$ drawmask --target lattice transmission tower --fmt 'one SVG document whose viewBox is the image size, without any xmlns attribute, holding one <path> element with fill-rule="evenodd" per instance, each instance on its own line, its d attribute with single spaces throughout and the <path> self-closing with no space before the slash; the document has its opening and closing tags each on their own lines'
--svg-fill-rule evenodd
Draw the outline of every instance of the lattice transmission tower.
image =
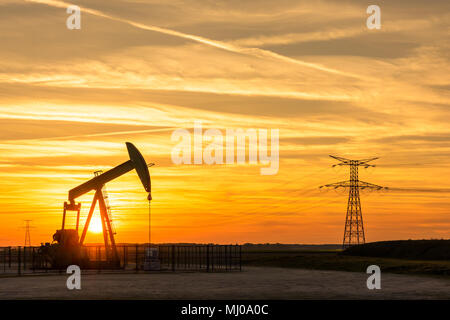
<svg viewBox="0 0 450 320">
<path fill-rule="evenodd" d="M 25 241 L 24 246 L 27 247 L 25 246 L 31 247 L 31 241 L 30 228 L 33 228 L 30 226 L 30 222 L 33 220 L 24 220 L 25 222 Z"/>
<path fill-rule="evenodd" d="M 366 168 L 370 167 L 374 167 L 376 166 L 368 163 L 379 158 L 373 158 L 357 160 L 352 160 L 340 157 L 329 155 L 333 158 L 341 162 L 332 166 L 350 166 L 350 179 L 348 180 L 320 186 L 320 188 L 326 187 L 330 187 L 335 189 L 340 188 L 349 188 L 349 193 L 346 218 L 344 231 L 343 248 L 345 248 L 352 245 L 365 243 L 365 234 L 361 208 L 360 193 L 360 189 L 372 189 L 377 190 L 386 189 L 388 188 L 359 180 L 358 173 L 358 168 L 361 166 Z"/>
</svg>

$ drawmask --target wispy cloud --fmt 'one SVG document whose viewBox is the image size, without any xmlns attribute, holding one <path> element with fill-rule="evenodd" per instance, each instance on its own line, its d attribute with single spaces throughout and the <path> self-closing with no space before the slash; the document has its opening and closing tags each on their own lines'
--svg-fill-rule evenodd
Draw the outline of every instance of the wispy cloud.
<svg viewBox="0 0 450 320">
<path fill-rule="evenodd" d="M 257 48 L 249 48 L 241 47 L 224 42 L 213 40 L 206 38 L 173 30 L 168 29 L 136 22 L 126 19 L 109 15 L 97 10 L 83 7 L 83 11 L 103 18 L 110 19 L 128 24 L 135 27 L 145 30 L 157 32 L 198 42 L 210 46 L 232 52 L 255 56 L 255 57 L 276 59 L 325 72 L 337 74 L 350 77 L 361 78 L 358 75 L 344 72 L 318 64 L 305 62 L 278 54 L 270 51 Z M 66 8 L 71 5 L 70 3 L 54 0 L 27 0 L 25 1 L 43 4 L 60 8 Z"/>
</svg>

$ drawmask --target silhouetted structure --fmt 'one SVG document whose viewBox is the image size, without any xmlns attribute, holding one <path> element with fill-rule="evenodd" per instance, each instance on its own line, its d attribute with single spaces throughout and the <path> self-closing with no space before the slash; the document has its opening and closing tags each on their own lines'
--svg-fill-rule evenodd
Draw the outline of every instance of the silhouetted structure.
<svg viewBox="0 0 450 320">
<path fill-rule="evenodd" d="M 152 248 L 158 252 L 159 269 L 165 271 L 188 271 L 209 272 L 242 271 L 242 247 L 238 245 L 190 244 L 154 244 Z M 16 275 L 48 272 L 59 274 L 68 267 L 58 262 L 49 247 L 13 247 L 0 247 L 0 278 L 5 275 Z M 103 245 L 83 245 L 81 249 L 86 259 L 80 266 L 81 270 L 111 270 L 132 273 L 150 270 L 147 264 L 148 258 L 148 244 L 117 244 L 118 256 L 118 264 L 113 266 L 106 260 L 106 249 Z"/>
<path fill-rule="evenodd" d="M 112 216 L 111 207 L 109 203 L 109 196 L 106 187 L 106 185 L 103 185 L 101 192 L 103 193 L 103 197 L 105 202 L 106 211 L 109 219 L 110 221 L 111 229 L 113 234 L 116 235 L 116 232 Z M 94 176 L 96 177 L 102 174 L 103 174 L 103 170 L 99 170 L 94 172 Z M 106 223 L 104 227 L 106 227 L 107 229 L 107 227 Z"/>
<path fill-rule="evenodd" d="M 24 246 L 27 247 L 31 247 L 31 243 L 30 228 L 30 222 L 33 220 L 24 220 L 26 224 L 25 227 L 25 242 Z"/>
<path fill-rule="evenodd" d="M 340 157 L 329 155 L 333 158 L 341 162 L 332 166 L 334 167 L 346 165 L 350 166 L 350 180 L 325 185 L 320 187 L 332 187 L 336 189 L 340 187 L 349 188 L 349 194 L 343 241 L 343 249 L 352 245 L 365 243 L 365 235 L 362 215 L 359 191 L 361 189 L 367 189 L 365 188 L 380 190 L 384 188 L 384 187 L 359 180 L 358 175 L 358 169 L 360 165 L 366 168 L 370 167 L 374 167 L 376 166 L 368 163 L 379 158 L 374 158 L 358 160 L 352 160 Z"/>
<path fill-rule="evenodd" d="M 46 243 L 41 250 L 46 252 L 56 261 L 53 265 L 66 266 L 72 264 L 88 263 L 88 256 L 85 255 L 82 249 L 84 242 L 94 210 L 98 202 L 100 210 L 100 215 L 102 226 L 105 248 L 106 262 L 112 266 L 118 266 L 120 261 L 115 241 L 110 212 L 107 202 L 105 198 L 106 193 L 104 188 L 105 184 L 121 176 L 134 169 L 137 173 L 145 189 L 148 193 L 147 199 L 151 201 L 151 184 L 148 166 L 140 152 L 132 143 L 126 142 L 126 144 L 129 156 L 129 160 L 103 173 L 96 172 L 95 177 L 84 183 L 70 190 L 68 197 L 69 201 L 64 203 L 64 209 L 61 229 L 57 230 L 53 237 L 55 244 Z M 95 189 L 95 194 L 80 238 L 78 234 L 80 218 L 81 203 L 76 203 L 75 199 Z M 65 227 L 66 211 L 77 211 L 75 229 L 69 229 Z"/>
</svg>

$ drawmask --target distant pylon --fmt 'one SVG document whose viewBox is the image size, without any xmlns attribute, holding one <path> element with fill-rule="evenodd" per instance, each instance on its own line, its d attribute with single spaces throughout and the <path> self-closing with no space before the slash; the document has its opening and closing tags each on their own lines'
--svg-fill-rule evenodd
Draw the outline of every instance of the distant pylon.
<svg viewBox="0 0 450 320">
<path fill-rule="evenodd" d="M 24 246 L 27 247 L 27 246 L 31 247 L 31 243 L 30 228 L 30 222 L 33 220 L 24 220 L 26 224 L 25 227 L 25 242 Z"/>
<path fill-rule="evenodd" d="M 332 187 L 336 189 L 340 187 L 349 188 L 349 194 L 343 241 L 343 249 L 352 245 L 365 243 L 365 234 L 363 222 L 360 197 L 359 192 L 360 189 L 374 189 L 379 190 L 388 188 L 358 180 L 358 169 L 360 165 L 366 168 L 370 167 L 374 167 L 376 166 L 368 163 L 379 158 L 373 158 L 358 160 L 352 160 L 340 157 L 329 155 L 333 158 L 341 162 L 332 166 L 344 166 L 345 165 L 350 166 L 350 180 L 329 184 L 319 187 Z"/>
</svg>

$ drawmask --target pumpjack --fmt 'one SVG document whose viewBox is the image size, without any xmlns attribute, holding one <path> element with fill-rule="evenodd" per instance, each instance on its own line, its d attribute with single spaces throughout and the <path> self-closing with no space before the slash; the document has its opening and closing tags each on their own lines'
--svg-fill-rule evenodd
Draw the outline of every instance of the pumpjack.
<svg viewBox="0 0 450 320">
<path fill-rule="evenodd" d="M 41 252 L 53 268 L 61 268 L 66 267 L 71 264 L 76 264 L 87 269 L 92 263 L 83 247 L 84 242 L 95 207 L 98 201 L 101 219 L 105 249 L 106 261 L 102 261 L 107 267 L 114 268 L 120 266 L 120 260 L 118 254 L 112 227 L 112 222 L 108 214 L 105 198 L 102 190 L 105 184 L 135 169 L 141 181 L 144 188 L 148 193 L 147 199 L 151 202 L 151 181 L 148 166 L 139 150 L 131 142 L 126 142 L 126 146 L 129 154 L 129 160 L 109 170 L 70 190 L 68 194 L 68 201 L 64 202 L 64 208 L 61 229 L 57 230 L 53 237 L 53 242 L 57 242 L 51 244 L 47 243 L 41 247 Z M 75 199 L 91 191 L 95 191 L 94 197 L 80 237 L 79 238 L 80 217 L 81 203 L 77 203 Z M 76 211 L 76 225 L 75 229 L 69 229 L 65 228 L 66 214 L 69 211 Z"/>
</svg>

